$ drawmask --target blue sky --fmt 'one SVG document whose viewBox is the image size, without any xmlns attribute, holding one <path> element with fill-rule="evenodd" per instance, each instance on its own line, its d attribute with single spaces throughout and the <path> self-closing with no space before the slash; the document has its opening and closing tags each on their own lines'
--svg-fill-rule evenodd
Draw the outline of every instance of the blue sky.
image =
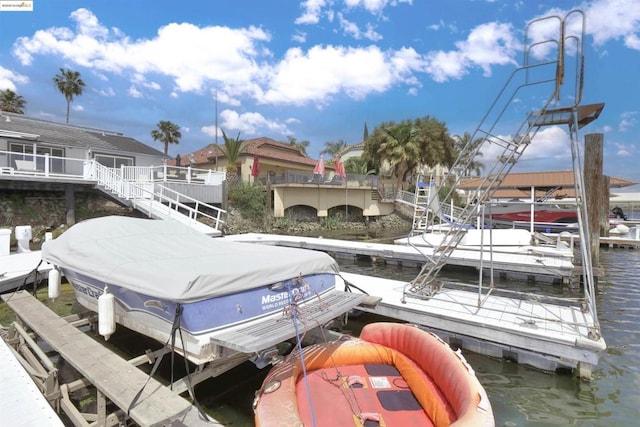
<svg viewBox="0 0 640 427">
<path fill-rule="evenodd" d="M 87 85 L 84 93 L 73 101 L 70 123 L 117 131 L 162 150 L 162 144 L 152 141 L 150 132 L 160 120 L 170 120 L 183 128 L 181 144 L 171 146 L 169 155 L 187 154 L 215 141 L 216 92 L 219 129 L 244 139 L 263 136 L 286 142 L 288 136 L 312 142 L 307 153 L 316 158 L 326 141 L 343 140 L 350 145 L 361 141 L 365 122 L 370 132 L 383 121 L 412 119 L 428 115 L 444 122 L 452 135 L 473 132 L 512 71 L 522 62 L 523 29 L 531 19 L 581 9 L 586 15 L 584 104 L 603 102 L 607 104 L 598 120 L 581 130 L 581 139 L 585 133 L 604 133 L 605 143 L 604 164 L 605 174 L 640 181 L 640 0 L 547 1 L 477 0 L 337 0 L 269 1 L 260 0 L 120 1 L 33 0 L 33 12 L 0 12 L 0 89 L 12 89 L 27 100 L 26 114 L 64 123 L 66 103 L 51 81 L 60 67 L 78 70 Z M 513 171 L 567 170 L 572 167 L 566 129 L 547 128 L 538 135 Z"/>
</svg>

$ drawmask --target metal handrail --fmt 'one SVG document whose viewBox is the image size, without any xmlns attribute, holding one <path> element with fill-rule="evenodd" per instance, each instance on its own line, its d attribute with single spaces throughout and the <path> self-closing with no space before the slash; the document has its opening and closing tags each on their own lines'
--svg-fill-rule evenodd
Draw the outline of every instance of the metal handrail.
<svg viewBox="0 0 640 427">
<path fill-rule="evenodd" d="M 227 212 L 219 208 L 196 200 L 185 195 L 181 196 L 197 202 L 195 208 L 187 205 L 162 193 L 148 190 L 145 186 L 147 184 L 129 181 L 122 178 L 119 170 L 108 168 L 92 160 L 90 167 L 99 184 L 123 198 L 127 200 L 132 200 L 135 205 L 137 200 L 149 200 L 162 202 L 166 202 L 168 207 L 180 215 L 185 215 L 179 210 L 182 209 L 189 213 L 187 216 L 191 221 L 196 222 L 199 215 L 204 216 L 214 221 L 214 229 L 218 231 L 224 222 L 221 218 L 221 215 Z M 216 217 L 203 212 L 199 211 L 199 206 L 204 206 L 217 212 Z M 160 185 L 163 190 L 171 191 L 177 194 L 182 195 L 180 193 Z M 153 207 L 149 206 L 149 216 L 153 211 Z"/>
</svg>

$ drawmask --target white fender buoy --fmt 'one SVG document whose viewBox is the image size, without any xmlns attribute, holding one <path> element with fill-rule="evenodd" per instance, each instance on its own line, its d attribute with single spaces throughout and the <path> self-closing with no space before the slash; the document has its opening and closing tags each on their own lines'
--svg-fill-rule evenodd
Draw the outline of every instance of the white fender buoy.
<svg viewBox="0 0 640 427">
<path fill-rule="evenodd" d="M 98 329 L 100 335 L 104 336 L 105 340 L 108 340 L 111 335 L 115 332 L 116 325 L 115 318 L 115 298 L 112 294 L 108 293 L 108 287 L 105 286 L 103 293 L 98 299 Z"/>
<path fill-rule="evenodd" d="M 60 293 L 61 279 L 61 274 L 59 270 L 54 267 L 49 271 L 48 276 L 48 298 L 54 300 L 59 297 Z"/>
</svg>

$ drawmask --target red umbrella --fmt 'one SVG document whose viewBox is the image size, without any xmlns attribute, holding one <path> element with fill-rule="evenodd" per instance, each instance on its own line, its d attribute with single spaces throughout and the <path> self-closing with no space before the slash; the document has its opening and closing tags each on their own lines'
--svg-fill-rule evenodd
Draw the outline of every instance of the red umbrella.
<svg viewBox="0 0 640 427">
<path fill-rule="evenodd" d="M 334 162 L 334 167 L 336 175 L 340 176 L 343 180 L 343 182 L 346 178 L 346 172 L 344 167 L 344 163 L 340 161 L 339 157 L 335 157 Z"/>
<path fill-rule="evenodd" d="M 315 166 L 313 172 L 315 174 L 324 175 L 325 171 L 323 158 L 321 157 L 320 157 Z"/>
<path fill-rule="evenodd" d="M 251 174 L 254 178 L 255 177 L 259 175 L 259 159 L 257 155 L 254 155 L 252 168 L 251 170 Z"/>
</svg>

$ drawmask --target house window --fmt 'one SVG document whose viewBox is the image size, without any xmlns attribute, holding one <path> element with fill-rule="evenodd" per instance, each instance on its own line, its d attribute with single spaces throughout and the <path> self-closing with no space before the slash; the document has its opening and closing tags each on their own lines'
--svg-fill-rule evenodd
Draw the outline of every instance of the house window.
<svg viewBox="0 0 640 427">
<path fill-rule="evenodd" d="M 123 157 L 111 155 L 103 154 L 95 154 L 94 159 L 100 164 L 106 167 L 113 168 L 119 168 L 122 166 L 134 166 L 134 158 L 130 157 Z"/>
<path fill-rule="evenodd" d="M 10 143 L 9 150 L 11 152 L 9 160 L 12 166 L 16 168 L 15 160 L 22 160 L 33 161 L 34 147 L 35 149 L 36 159 L 36 169 L 44 171 L 45 154 L 49 154 L 49 171 L 56 173 L 64 173 L 64 163 L 62 157 L 64 157 L 64 150 L 60 148 L 56 148 L 36 145 L 34 144 Z"/>
</svg>

